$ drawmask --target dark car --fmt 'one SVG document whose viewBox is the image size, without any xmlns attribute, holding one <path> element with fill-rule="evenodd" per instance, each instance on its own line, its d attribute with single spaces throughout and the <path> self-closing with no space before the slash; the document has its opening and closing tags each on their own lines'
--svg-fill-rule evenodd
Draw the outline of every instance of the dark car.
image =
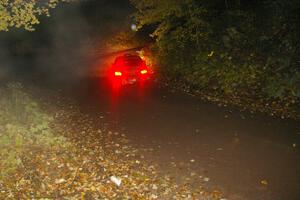
<svg viewBox="0 0 300 200">
<path fill-rule="evenodd" d="M 143 82 L 149 80 L 152 73 L 152 72 L 145 62 L 139 55 L 125 54 L 126 55 L 119 56 L 116 58 L 110 70 L 109 71 L 111 79 L 113 83 L 117 83 L 122 85 L 131 84 L 138 82 Z"/>
</svg>

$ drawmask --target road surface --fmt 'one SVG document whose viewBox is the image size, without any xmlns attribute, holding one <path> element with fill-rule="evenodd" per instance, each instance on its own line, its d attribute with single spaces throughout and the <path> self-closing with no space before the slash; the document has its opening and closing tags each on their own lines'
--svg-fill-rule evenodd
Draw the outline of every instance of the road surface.
<svg viewBox="0 0 300 200">
<path fill-rule="evenodd" d="M 142 88 L 130 86 L 121 90 L 118 94 L 109 92 L 106 85 L 95 80 L 91 81 L 81 80 L 71 86 L 59 88 L 63 94 L 75 100 L 81 111 L 106 122 L 111 130 L 123 133 L 130 139 L 132 144 L 139 148 L 146 148 L 154 150 L 151 154 L 146 154 L 145 158 L 160 165 L 161 170 L 168 171 L 179 177 L 191 172 L 205 177 L 204 185 L 209 188 L 220 190 L 227 199 L 276 200 L 300 200 L 300 123 L 292 120 L 277 119 L 259 114 L 251 114 L 228 107 L 224 108 L 208 102 L 204 102 L 195 97 L 161 87 L 155 83 L 151 86 Z"/>
</svg>

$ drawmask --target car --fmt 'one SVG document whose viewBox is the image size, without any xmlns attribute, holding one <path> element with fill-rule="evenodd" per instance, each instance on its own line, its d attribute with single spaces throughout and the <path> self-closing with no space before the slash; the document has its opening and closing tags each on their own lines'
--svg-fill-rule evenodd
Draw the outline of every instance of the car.
<svg viewBox="0 0 300 200">
<path fill-rule="evenodd" d="M 109 71 L 111 79 L 111 80 L 114 84 L 125 85 L 144 82 L 149 80 L 151 78 L 152 70 L 147 66 L 145 61 L 138 55 L 132 54 L 125 54 L 115 58 L 115 60 L 110 70 Z"/>
</svg>

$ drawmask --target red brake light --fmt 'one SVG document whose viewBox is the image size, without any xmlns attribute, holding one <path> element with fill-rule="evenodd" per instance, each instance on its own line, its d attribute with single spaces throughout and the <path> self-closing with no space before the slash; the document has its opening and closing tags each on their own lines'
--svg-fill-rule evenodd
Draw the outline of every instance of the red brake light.
<svg viewBox="0 0 300 200">
<path fill-rule="evenodd" d="M 144 69 L 145 70 L 141 70 L 140 73 L 143 75 L 148 73 L 148 70 Z"/>
<path fill-rule="evenodd" d="M 116 76 L 122 76 L 122 72 L 118 71 L 115 71 L 114 74 Z"/>
</svg>

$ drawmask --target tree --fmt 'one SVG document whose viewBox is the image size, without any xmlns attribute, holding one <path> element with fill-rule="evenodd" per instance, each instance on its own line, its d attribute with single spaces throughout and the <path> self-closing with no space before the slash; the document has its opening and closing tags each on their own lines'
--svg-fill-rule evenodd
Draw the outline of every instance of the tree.
<svg viewBox="0 0 300 200">
<path fill-rule="evenodd" d="M 268 98 L 284 98 L 288 96 L 295 98 L 300 98 L 300 90 L 299 85 L 300 81 L 299 58 L 300 47 L 299 43 L 300 33 L 299 25 L 300 21 L 300 0 L 256 0 L 252 1 L 244 0 L 163 0 L 130 0 L 137 10 L 135 16 L 139 28 L 150 26 L 155 30 L 150 35 L 157 40 L 153 48 L 157 51 L 156 58 L 160 63 L 162 74 L 164 70 L 168 76 L 172 76 L 199 89 L 209 89 L 230 95 L 237 94 L 243 94 L 247 91 Z"/>
<path fill-rule="evenodd" d="M 0 31 L 9 31 L 12 27 L 19 28 L 23 28 L 29 31 L 34 31 L 34 26 L 40 23 L 39 16 L 43 15 L 50 16 L 49 9 L 55 8 L 59 2 L 65 2 L 71 0 L 0 0 Z"/>
</svg>

